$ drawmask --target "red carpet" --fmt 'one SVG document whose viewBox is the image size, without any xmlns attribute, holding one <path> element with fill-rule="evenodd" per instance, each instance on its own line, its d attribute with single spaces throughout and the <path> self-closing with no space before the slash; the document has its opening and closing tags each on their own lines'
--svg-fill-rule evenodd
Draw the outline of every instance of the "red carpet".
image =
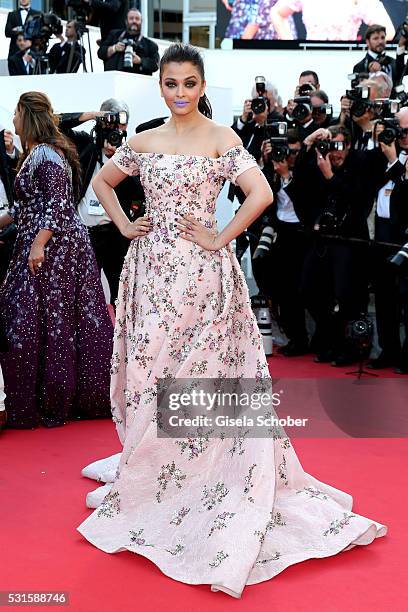
<svg viewBox="0 0 408 612">
<path fill-rule="evenodd" d="M 2 503 L 2 561 L 0 590 L 68 591 L 70 596 L 69 609 L 76 612 L 191 611 L 258 610 L 344 612 L 363 610 L 406 612 L 406 569 L 408 565 L 408 441 L 399 439 L 297 439 L 294 444 L 305 470 L 318 478 L 354 495 L 356 512 L 386 524 L 389 534 L 366 547 L 358 547 L 334 557 L 303 562 L 286 570 L 271 581 L 245 588 L 242 600 L 235 600 L 221 593 L 211 593 L 208 586 L 189 586 L 166 578 L 150 561 L 129 552 L 108 555 L 90 545 L 75 529 L 90 512 L 85 507 L 85 494 L 95 487 L 93 481 L 80 477 L 80 470 L 89 462 L 120 450 L 114 426 L 109 420 L 71 423 L 61 428 L 26 431 L 7 430 L 0 434 L 1 461 L 0 492 Z M 295 376 L 344 375 L 345 367 L 341 370 L 311 363 L 311 357 L 291 360 L 273 356 L 270 369 L 275 376 Z M 24 608 L 33 610 L 46 609 L 42 606 Z"/>
</svg>

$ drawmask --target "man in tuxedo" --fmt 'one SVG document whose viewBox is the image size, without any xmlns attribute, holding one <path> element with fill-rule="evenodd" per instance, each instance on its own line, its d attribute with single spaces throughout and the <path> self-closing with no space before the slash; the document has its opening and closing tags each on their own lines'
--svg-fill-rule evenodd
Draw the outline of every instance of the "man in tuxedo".
<svg viewBox="0 0 408 612">
<path fill-rule="evenodd" d="M 365 57 L 353 67 L 353 73 L 370 73 L 382 71 L 389 75 L 395 87 L 397 83 L 396 64 L 395 59 L 385 53 L 386 43 L 386 30 L 384 26 L 378 25 L 372 25 L 367 28 L 365 37 L 368 50 Z"/>
<path fill-rule="evenodd" d="M 23 34 L 21 33 L 17 36 L 16 43 L 18 48 L 18 52 L 8 58 L 8 70 L 10 76 L 33 74 L 35 62 L 32 56 L 28 51 L 31 45 L 31 41 L 25 39 Z"/>
<path fill-rule="evenodd" d="M 151 75 L 159 69 L 159 59 L 158 46 L 152 41 L 141 35 L 141 29 L 142 17 L 140 11 L 131 8 L 126 15 L 126 30 L 113 30 L 102 44 L 98 51 L 98 57 L 104 61 L 104 67 L 105 71 L 117 70 L 140 74 Z M 124 54 L 126 46 L 122 41 L 131 38 L 134 42 L 133 61 L 132 68 L 124 68 Z"/>
<path fill-rule="evenodd" d="M 59 36 L 60 42 L 53 45 L 49 52 L 49 61 L 50 73 L 57 73 L 61 74 L 66 73 L 72 73 L 77 72 L 84 58 L 86 50 L 78 44 L 78 38 L 77 31 L 78 26 L 76 20 L 67 21 L 65 32 L 65 39 L 62 34 Z"/>
<path fill-rule="evenodd" d="M 14 201 L 14 193 L 13 188 L 15 176 L 15 171 L 18 161 L 18 152 L 14 145 L 12 132 L 4 129 L 0 131 L 0 215 L 12 208 Z M 0 233 L 0 285 L 5 277 L 12 253 L 16 231 L 14 223 Z"/>
<path fill-rule="evenodd" d="M 388 258 L 398 250 L 394 247 L 377 246 L 374 252 L 373 263 L 373 283 L 375 299 L 377 330 L 381 354 L 367 366 L 373 369 L 379 369 L 392 366 L 396 368 L 397 373 L 408 373 L 408 297 L 401 294 L 401 280 L 397 270 L 390 265 Z M 396 116 L 399 122 L 401 134 L 397 141 L 389 145 L 381 144 L 381 148 L 388 161 L 388 166 L 382 185 L 377 194 L 376 205 L 375 230 L 375 237 L 376 241 L 402 245 L 407 242 L 408 235 L 407 194 L 408 127 L 408 108 L 404 107 Z M 404 345 L 401 348 L 400 331 L 401 306 L 405 312 L 404 322 L 406 338 Z"/>
<path fill-rule="evenodd" d="M 19 51 L 16 41 L 18 35 L 25 23 L 28 17 L 41 14 L 40 11 L 33 10 L 30 6 L 30 0 L 19 0 L 19 7 L 17 10 L 9 12 L 5 28 L 5 36 L 11 39 L 10 42 L 8 57 L 12 56 Z"/>
</svg>

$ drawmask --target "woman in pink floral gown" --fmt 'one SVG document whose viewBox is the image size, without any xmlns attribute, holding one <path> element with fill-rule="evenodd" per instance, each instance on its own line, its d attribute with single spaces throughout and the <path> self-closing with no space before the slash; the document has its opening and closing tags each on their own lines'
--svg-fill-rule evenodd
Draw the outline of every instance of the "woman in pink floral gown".
<svg viewBox="0 0 408 612">
<path fill-rule="evenodd" d="M 161 61 L 160 87 L 173 118 L 162 127 L 132 137 L 104 167 L 93 184 L 99 198 L 124 235 L 133 239 L 123 269 L 117 306 L 111 387 L 112 413 L 124 452 L 86 467 L 82 473 L 108 483 L 87 500 L 96 510 L 77 528 L 82 535 L 101 550 L 110 553 L 129 550 L 151 559 L 166 575 L 188 584 L 205 584 L 239 598 L 246 585 L 268 580 L 289 566 L 305 559 L 331 556 L 359 544 L 367 544 L 386 533 L 386 526 L 352 512 L 352 497 L 304 472 L 288 437 L 261 439 L 165 439 L 156 437 L 156 382 L 158 378 L 230 377 L 269 378 L 268 367 L 256 321 L 251 310 L 246 283 L 229 243 L 271 203 L 272 195 L 255 162 L 230 129 L 216 124 L 198 112 L 205 104 L 203 93 L 205 84 L 202 59 L 194 48 L 177 44 L 168 48 Z M 146 194 L 146 217 L 131 223 L 120 211 L 112 187 L 127 175 L 139 174 Z M 216 198 L 225 180 L 238 183 L 248 197 L 229 225 L 217 234 L 215 216 Z"/>
</svg>

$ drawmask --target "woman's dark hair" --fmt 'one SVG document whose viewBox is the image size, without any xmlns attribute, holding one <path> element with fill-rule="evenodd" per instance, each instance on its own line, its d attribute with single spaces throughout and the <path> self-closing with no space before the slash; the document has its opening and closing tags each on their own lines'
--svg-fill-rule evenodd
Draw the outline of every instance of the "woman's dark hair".
<svg viewBox="0 0 408 612">
<path fill-rule="evenodd" d="M 162 57 L 160 63 L 160 82 L 161 80 L 164 66 L 172 62 L 181 63 L 188 62 L 194 65 L 198 70 L 203 81 L 205 80 L 204 63 L 201 55 L 197 48 L 191 45 L 182 43 L 174 43 L 167 48 Z M 205 93 L 199 100 L 198 109 L 203 115 L 209 118 L 212 118 L 212 110 L 211 105 Z"/>
<path fill-rule="evenodd" d="M 77 151 L 75 146 L 60 130 L 58 117 L 54 114 L 50 100 L 46 95 L 40 92 L 33 91 L 22 94 L 17 104 L 21 117 L 20 137 L 23 148 L 23 154 L 19 159 L 18 170 L 29 153 L 28 144 L 47 144 L 62 152 L 71 168 L 72 173 L 73 194 L 76 202 L 79 196 L 81 179 L 81 169 Z"/>
</svg>

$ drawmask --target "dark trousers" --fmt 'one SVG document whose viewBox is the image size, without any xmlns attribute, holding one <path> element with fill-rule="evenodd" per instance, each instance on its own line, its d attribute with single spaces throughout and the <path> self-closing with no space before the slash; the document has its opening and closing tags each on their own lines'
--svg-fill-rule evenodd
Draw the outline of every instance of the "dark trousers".
<svg viewBox="0 0 408 612">
<path fill-rule="evenodd" d="M 305 309 L 301 293 L 301 285 L 302 273 L 307 247 L 307 239 L 304 233 L 299 231 L 301 224 L 278 221 L 275 225 L 277 233 L 277 239 L 274 245 L 274 257 L 275 265 L 271 272 L 277 285 L 277 298 L 279 309 L 279 322 L 285 334 L 289 340 L 297 344 L 308 344 L 308 338 L 305 320 Z"/>
<path fill-rule="evenodd" d="M 107 279 L 110 291 L 110 303 L 114 306 L 118 293 L 119 281 L 125 256 L 130 242 L 125 238 L 121 234 L 113 223 L 106 224 L 88 228 L 91 243 L 95 253 L 97 263 L 99 270 L 103 270 Z"/>
<path fill-rule="evenodd" d="M 388 262 L 388 258 L 396 253 L 398 248 L 376 246 L 374 251 L 372 273 L 375 302 L 378 339 L 381 349 L 389 355 L 408 364 L 408 281 L 401 274 L 400 270 Z M 376 241 L 395 243 L 400 242 L 389 220 L 376 217 L 375 234 Z M 405 328 L 405 342 L 401 350 L 400 329 L 400 323 L 401 319 Z"/>
<path fill-rule="evenodd" d="M 304 265 L 302 279 L 302 292 L 305 304 L 316 324 L 316 329 L 313 344 L 314 350 L 318 352 L 330 350 L 339 353 L 347 349 L 346 334 L 346 328 L 349 321 L 359 318 L 360 314 L 367 311 L 368 295 L 367 253 L 365 246 L 343 244 L 325 243 L 323 238 L 317 240 L 307 253 Z M 336 303 L 339 309 L 334 312 Z"/>
</svg>

